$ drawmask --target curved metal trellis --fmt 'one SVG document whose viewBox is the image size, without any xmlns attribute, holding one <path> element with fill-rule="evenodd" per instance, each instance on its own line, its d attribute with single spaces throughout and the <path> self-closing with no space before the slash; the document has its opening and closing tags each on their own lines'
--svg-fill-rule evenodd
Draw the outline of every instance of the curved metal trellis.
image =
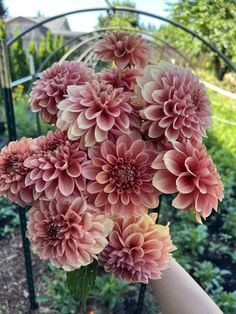
<svg viewBox="0 0 236 314">
<path fill-rule="evenodd" d="M 236 67 L 226 55 L 220 51 L 212 44 L 195 32 L 183 25 L 179 23 L 164 17 L 152 13 L 127 7 L 115 7 L 113 6 L 109 7 L 90 8 L 72 11 L 54 16 L 46 19 L 27 29 L 14 38 L 7 42 L 7 46 L 9 47 L 16 41 L 29 32 L 42 25 L 46 24 L 46 23 L 62 17 L 80 13 L 100 11 L 107 11 L 112 10 L 113 12 L 120 11 L 143 15 L 146 16 L 161 20 L 183 30 L 199 40 L 211 50 L 216 53 L 219 57 L 223 59 L 225 63 L 229 66 L 229 68 L 236 72 Z"/>
<path fill-rule="evenodd" d="M 236 66 L 220 51 L 213 45 L 198 34 L 181 24 L 164 17 L 148 12 L 126 7 L 117 7 L 110 6 L 106 7 L 90 8 L 87 9 L 77 10 L 61 14 L 46 19 L 27 29 L 14 38 L 5 43 L 2 39 L 0 43 L 0 70 L 1 86 L 4 94 L 5 100 L 6 115 L 7 119 L 9 140 L 11 141 L 17 138 L 16 126 L 15 121 L 12 95 L 11 84 L 11 78 L 9 66 L 8 51 L 7 51 L 12 45 L 15 42 L 31 31 L 49 22 L 65 16 L 87 12 L 106 11 L 115 13 L 116 11 L 127 12 L 142 15 L 161 20 L 181 29 L 199 40 L 224 61 L 232 71 L 236 72 Z M 31 309 L 37 308 L 33 282 L 33 276 L 30 256 L 29 243 L 25 236 L 26 220 L 25 209 L 19 208 L 20 218 L 21 222 L 22 238 L 24 249 L 26 269 L 29 292 L 30 295 Z M 47 57 L 36 72 L 30 79 L 34 78 L 42 70 L 45 65 L 55 54 L 58 50 L 86 36 L 91 35 L 94 37 L 86 39 L 72 47 L 69 51 L 71 52 L 101 37 L 100 32 L 106 31 L 110 29 L 101 29 L 88 33 L 82 34 L 66 42 Z M 141 31 L 137 31 L 148 37 L 150 42 L 158 40 L 181 56 L 187 63 L 186 57 L 174 47 L 151 33 Z M 144 297 L 146 285 L 141 285 L 137 309 L 135 313 L 138 314 L 142 313 Z M 81 59 L 85 58 L 87 62 L 93 59 L 93 52 L 91 46 L 82 53 Z M 66 53 L 63 58 L 67 58 L 70 54 Z M 159 44 L 153 43 L 157 46 Z M 158 209 L 160 211 L 160 204 Z"/>
<path fill-rule="evenodd" d="M 56 49 L 45 59 L 36 72 L 35 75 L 39 74 L 43 69 L 44 67 L 53 56 L 60 50 L 69 45 L 73 43 L 74 41 L 79 40 L 83 37 L 87 37 L 88 35 L 92 35 L 98 33 L 108 31 L 114 31 L 118 29 L 115 27 L 110 27 L 112 28 L 97 29 L 97 30 L 81 34 L 69 40 L 64 42 L 61 46 Z M 182 52 L 177 49 L 172 45 L 160 38 L 156 35 L 145 31 L 132 29 L 122 28 L 118 28 L 125 31 L 129 30 L 137 32 L 148 36 L 153 38 L 153 40 L 156 40 L 160 41 L 164 45 L 172 50 L 182 58 L 187 64 L 191 64 L 191 62 Z M 83 41 L 79 47 L 78 45 L 76 49 L 77 49 L 88 43 L 87 41 Z M 169 56 L 169 52 L 164 52 L 167 53 Z M 63 56 L 64 58 L 63 60 L 67 58 Z M 27 78 L 30 80 L 31 78 L 32 77 Z"/>
</svg>

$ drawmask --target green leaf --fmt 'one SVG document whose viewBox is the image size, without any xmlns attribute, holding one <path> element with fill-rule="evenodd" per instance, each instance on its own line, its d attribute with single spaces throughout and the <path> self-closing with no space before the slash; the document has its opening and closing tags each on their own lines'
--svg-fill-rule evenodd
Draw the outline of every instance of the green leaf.
<svg viewBox="0 0 236 314">
<path fill-rule="evenodd" d="M 49 297 L 45 295 L 40 295 L 37 297 L 37 301 L 40 302 L 45 303 L 43 302 L 48 302 L 49 301 Z"/>
<path fill-rule="evenodd" d="M 86 309 L 86 301 L 88 296 L 90 292 L 94 288 L 95 284 L 98 265 L 98 261 L 94 261 L 94 262 L 86 266 L 82 266 L 82 267 L 76 270 L 67 273 L 67 278 L 66 283 L 69 290 L 71 294 L 75 299 L 80 301 L 82 305 L 83 309 Z"/>
</svg>

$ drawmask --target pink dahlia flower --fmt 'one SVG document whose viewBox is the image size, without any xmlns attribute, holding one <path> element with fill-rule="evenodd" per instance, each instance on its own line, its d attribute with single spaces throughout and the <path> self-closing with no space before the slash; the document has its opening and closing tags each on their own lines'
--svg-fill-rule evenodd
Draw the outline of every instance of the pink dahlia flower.
<svg viewBox="0 0 236 314">
<path fill-rule="evenodd" d="M 64 99 L 65 97 L 67 86 L 72 85 L 80 85 L 84 83 L 92 78 L 92 71 L 88 68 L 86 64 L 73 61 L 65 61 L 60 64 L 58 63 L 53 64 L 51 67 L 44 71 L 40 79 L 36 81 L 30 95 L 31 95 L 31 106 L 33 112 L 39 112 L 42 119 L 46 122 L 50 124 L 56 123 L 58 110 L 57 105 L 60 101 Z"/>
<path fill-rule="evenodd" d="M 68 98 L 58 104 L 59 111 L 60 110 L 57 123 L 57 127 L 62 130 L 68 130 L 68 135 L 69 139 L 74 140 L 81 138 L 81 142 L 87 147 L 93 146 L 96 142 L 101 142 L 107 139 L 109 132 L 114 128 L 119 129 L 123 132 L 128 132 L 130 125 L 130 116 L 132 113 L 132 108 L 129 102 L 130 98 L 130 94 L 123 91 L 123 88 L 114 89 L 111 85 L 94 80 L 90 83 L 87 83 L 83 86 L 68 86 Z"/>
<path fill-rule="evenodd" d="M 141 91 L 141 93 L 146 105 L 140 113 L 145 122 L 143 129 L 148 130 L 148 135 L 152 138 L 159 138 L 164 136 L 170 141 L 188 139 L 195 137 L 200 138 L 205 135 L 205 131 L 210 125 L 211 120 L 210 115 L 210 103 L 203 84 L 199 82 L 199 78 L 188 69 L 161 62 L 158 67 L 153 66 L 149 66 L 145 69 L 142 77 L 136 79 Z"/>
<path fill-rule="evenodd" d="M 69 271 L 76 269 L 82 266 L 90 264 L 105 247 L 108 242 L 106 238 L 112 230 L 113 224 L 112 220 L 105 216 L 100 214 L 95 214 L 81 197 L 77 197 L 72 203 L 64 199 L 59 202 L 52 201 L 48 203 L 48 209 L 41 210 L 36 204 L 29 212 L 28 234 L 33 250 L 37 255 L 44 260 L 48 260 L 57 267 Z"/>
<path fill-rule="evenodd" d="M 105 210 L 108 214 L 126 217 L 126 216 L 135 215 L 137 216 L 147 211 L 147 208 L 155 208 L 158 204 L 158 191 L 152 185 L 153 171 L 151 165 L 156 155 L 155 150 L 151 148 L 134 133 L 131 135 L 122 135 L 114 142 L 107 140 L 100 145 L 94 147 L 89 150 L 89 156 L 91 160 L 88 164 L 83 166 L 82 172 L 84 176 L 91 181 L 87 187 L 88 192 L 95 196 L 94 203 L 95 207 L 105 207 Z"/>
<path fill-rule="evenodd" d="M 114 69 L 106 70 L 104 71 L 99 74 L 99 78 L 107 84 L 111 84 L 114 88 L 124 87 L 124 91 L 133 91 L 136 84 L 136 78 L 141 75 L 142 71 L 140 69 L 136 68 L 127 68 L 121 71 L 117 68 L 112 68 Z"/>
<path fill-rule="evenodd" d="M 33 200 L 32 195 L 32 188 L 25 186 L 25 178 L 29 170 L 24 166 L 24 162 L 27 158 L 33 154 L 32 144 L 33 140 L 31 139 L 23 138 L 18 141 L 10 142 L 7 147 L 3 148 L 0 152 L 0 195 L 5 195 L 10 201 L 15 202 L 21 206 L 24 206 L 28 204 L 31 204 Z"/>
<path fill-rule="evenodd" d="M 106 34 L 102 40 L 100 40 L 96 48 L 96 55 L 104 61 L 114 61 L 118 68 L 122 69 L 129 65 L 135 66 L 137 67 L 144 68 L 147 64 L 152 54 L 152 50 L 150 46 L 144 42 L 144 40 L 141 35 L 137 35 L 124 32 L 115 32 Z"/>
<path fill-rule="evenodd" d="M 109 237 L 109 241 L 107 247 L 99 254 L 99 260 L 107 272 L 112 272 L 114 276 L 127 281 L 129 283 L 139 282 L 148 283 L 148 279 L 161 279 L 161 271 L 168 268 L 168 263 L 171 256 L 170 252 L 175 249 L 170 238 L 169 230 L 168 226 L 164 226 L 156 224 L 155 223 L 158 214 L 153 213 L 149 215 L 146 214 L 140 217 L 136 217 L 130 216 L 129 218 L 125 219 L 120 218 L 115 220 L 114 228 Z"/>
<path fill-rule="evenodd" d="M 218 200 L 222 200 L 223 196 L 223 185 L 212 159 L 207 155 L 205 147 L 200 143 L 196 141 L 189 141 L 185 144 L 177 142 L 173 142 L 173 149 L 160 156 L 157 156 L 152 165 L 157 171 L 153 178 L 153 185 L 160 191 L 164 193 L 174 193 L 178 192 L 178 194 L 172 203 L 174 207 L 187 211 L 194 207 L 197 221 L 201 223 L 201 215 L 205 220 L 211 213 L 213 208 L 217 211 L 218 204 Z"/>
<path fill-rule="evenodd" d="M 56 131 L 55 133 L 49 132 L 47 136 L 41 136 L 35 140 L 34 148 L 38 152 L 25 160 L 24 166 L 29 169 L 25 181 L 26 186 L 32 186 L 33 190 L 34 200 L 43 199 L 47 200 L 63 198 L 74 194 L 77 195 L 86 188 L 86 183 L 81 173 L 81 164 L 87 159 L 87 154 L 83 151 L 81 151 L 79 142 L 72 142 L 68 140 L 65 132 Z"/>
</svg>

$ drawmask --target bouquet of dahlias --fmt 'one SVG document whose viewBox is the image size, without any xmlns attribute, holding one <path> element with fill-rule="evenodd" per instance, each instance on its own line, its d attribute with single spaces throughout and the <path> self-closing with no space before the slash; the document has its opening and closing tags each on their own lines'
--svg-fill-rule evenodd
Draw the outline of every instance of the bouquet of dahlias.
<svg viewBox="0 0 236 314">
<path fill-rule="evenodd" d="M 94 285 L 98 263 L 108 272 L 130 283 L 138 282 L 147 283 L 149 279 L 160 279 L 162 271 L 167 268 L 171 253 L 175 249 L 170 237 L 168 224 L 164 226 L 156 223 L 157 215 L 153 210 L 149 215 L 148 209 L 157 208 L 160 194 L 175 194 L 172 205 L 183 211 L 193 210 L 198 222 L 208 217 L 213 209 L 217 210 L 218 202 L 223 196 L 223 186 L 213 162 L 201 141 L 211 123 L 210 103 L 204 87 L 197 76 L 188 69 L 163 62 L 156 65 L 148 65 L 148 62 L 154 59 L 152 49 L 140 35 L 118 32 L 106 34 L 96 47 L 96 55 L 100 62 L 111 62 L 111 69 L 96 73 L 85 64 L 74 61 L 65 61 L 53 64 L 50 68 L 43 72 L 40 79 L 35 82 L 30 95 L 31 111 L 39 113 L 43 121 L 56 126 L 56 130 L 34 139 L 24 138 L 11 143 L 0 151 L 0 194 L 22 206 L 30 205 L 27 235 L 32 245 L 32 249 L 41 259 L 50 261 L 54 265 L 67 271 L 68 288 L 83 304 L 89 291 Z"/>
</svg>

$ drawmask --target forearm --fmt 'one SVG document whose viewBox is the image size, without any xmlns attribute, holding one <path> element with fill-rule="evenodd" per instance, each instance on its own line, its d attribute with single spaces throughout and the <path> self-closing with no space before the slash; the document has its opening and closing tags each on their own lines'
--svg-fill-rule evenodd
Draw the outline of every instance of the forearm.
<svg viewBox="0 0 236 314">
<path fill-rule="evenodd" d="M 170 264 L 170 268 L 164 271 L 163 272 L 162 279 L 158 280 L 152 280 L 151 285 L 161 307 L 163 314 L 224 314 L 213 301 L 205 292 L 184 269 L 173 259 L 171 259 Z"/>
</svg>

